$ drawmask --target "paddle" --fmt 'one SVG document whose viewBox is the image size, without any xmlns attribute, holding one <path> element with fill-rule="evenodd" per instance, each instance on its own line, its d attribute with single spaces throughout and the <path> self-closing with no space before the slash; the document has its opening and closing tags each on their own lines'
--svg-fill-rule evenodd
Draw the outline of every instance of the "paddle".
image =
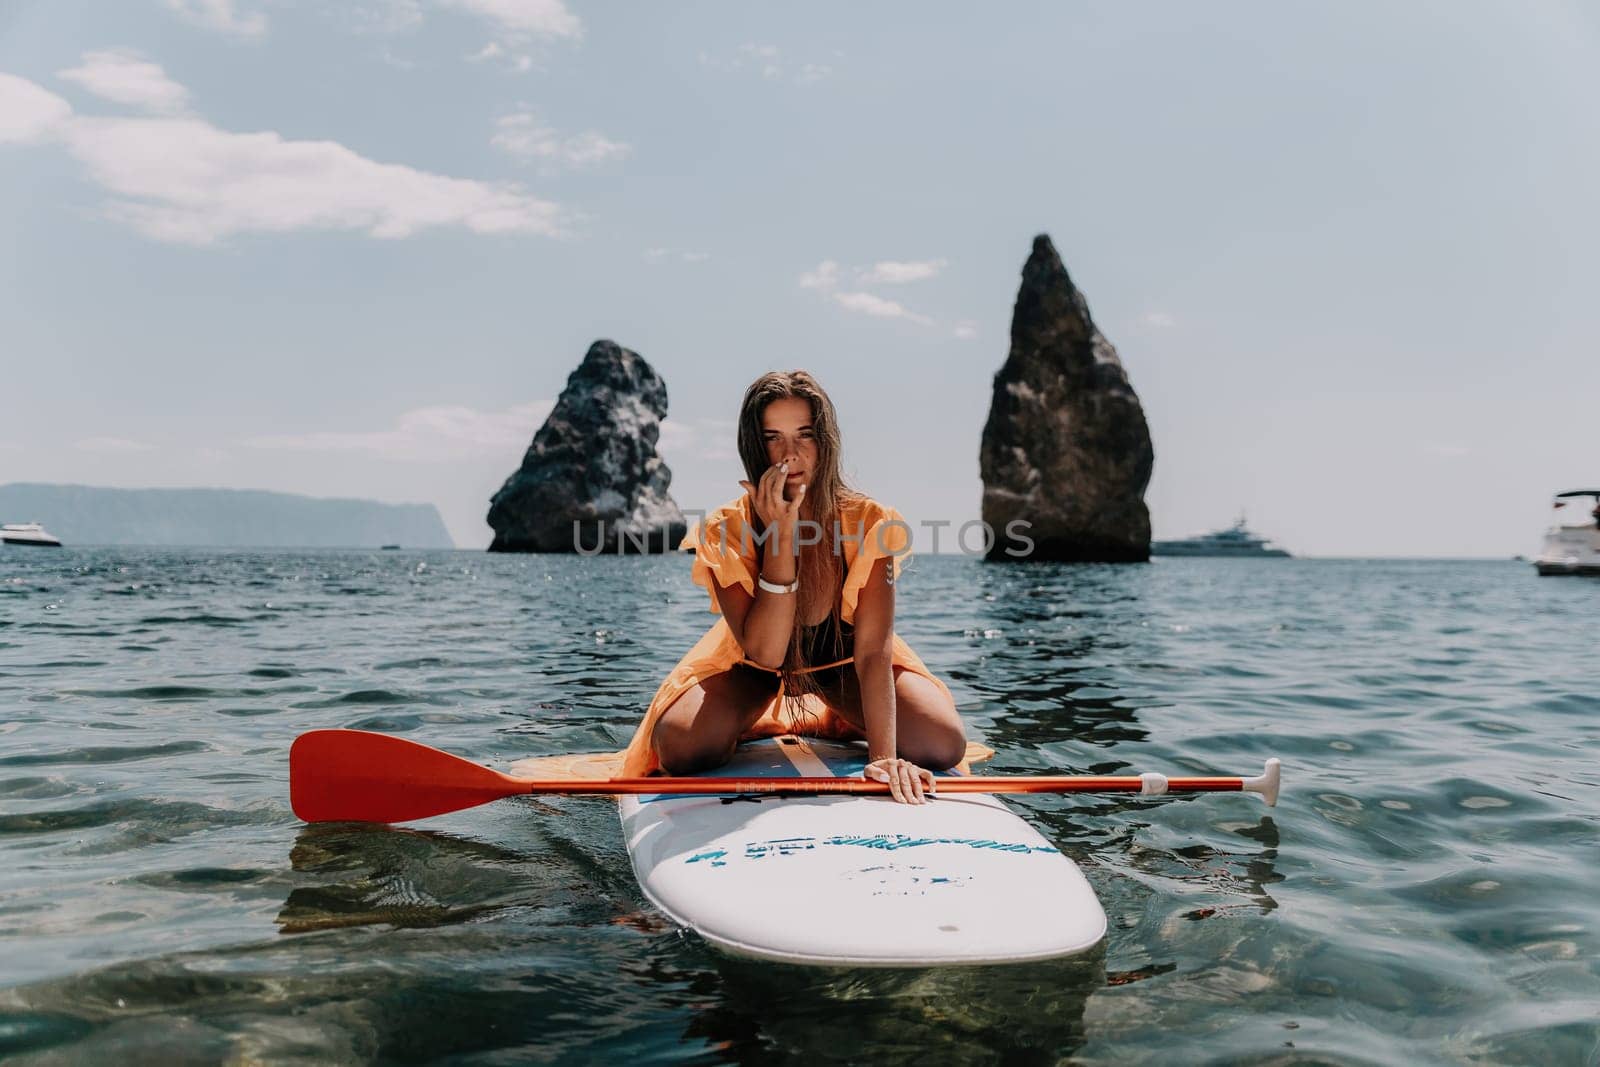
<svg viewBox="0 0 1600 1067">
<path fill-rule="evenodd" d="M 591 780 L 545 780 L 514 777 L 429 746 L 395 736 L 349 729 L 326 729 L 306 732 L 295 739 L 290 751 L 290 794 L 294 813 L 305 822 L 346 821 L 403 822 L 466 809 L 508 796 L 550 794 L 585 795 L 649 794 L 718 795 L 737 793 L 784 795 L 890 794 L 888 783 L 852 778 L 703 778 L 661 777 Z M 1196 792 L 1254 792 L 1270 806 L 1276 804 L 1280 775 L 1279 760 L 1269 759 L 1258 777 L 1172 777 L 1151 773 L 1128 776 L 955 776 L 938 778 L 938 794 L 1116 792 L 1150 795 Z"/>
</svg>

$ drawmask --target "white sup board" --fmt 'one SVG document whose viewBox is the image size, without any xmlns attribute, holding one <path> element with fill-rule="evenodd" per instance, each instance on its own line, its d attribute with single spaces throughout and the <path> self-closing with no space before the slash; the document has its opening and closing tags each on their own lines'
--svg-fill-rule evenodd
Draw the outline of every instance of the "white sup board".
<svg viewBox="0 0 1600 1067">
<path fill-rule="evenodd" d="M 668 917 L 730 954 L 801 964 L 845 966 L 915 966 L 1017 962 L 1065 956 L 1090 950 L 1104 939 L 1107 918 L 1079 867 L 999 800 L 985 795 L 941 796 L 920 807 L 873 796 L 769 797 L 621 796 L 623 830 L 637 879 L 648 899 Z M 729 763 L 700 777 L 859 776 L 866 762 L 863 746 L 787 737 L 743 744 Z"/>
</svg>

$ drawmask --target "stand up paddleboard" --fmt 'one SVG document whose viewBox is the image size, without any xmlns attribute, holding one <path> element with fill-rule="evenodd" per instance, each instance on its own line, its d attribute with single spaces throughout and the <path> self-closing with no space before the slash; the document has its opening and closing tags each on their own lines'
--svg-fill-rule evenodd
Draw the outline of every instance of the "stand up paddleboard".
<svg viewBox="0 0 1600 1067">
<path fill-rule="evenodd" d="M 937 796 L 925 805 L 901 804 L 879 796 L 762 797 L 753 795 L 713 797 L 649 794 L 619 798 L 624 835 L 638 881 L 650 901 L 670 918 L 730 954 L 792 963 L 843 966 L 917 966 L 1032 961 L 1082 953 L 1103 941 L 1107 923 L 1101 905 L 1077 865 L 998 799 L 986 795 Z M 865 747 L 783 736 L 741 745 L 730 762 L 699 778 L 859 777 L 866 762 Z"/>
</svg>

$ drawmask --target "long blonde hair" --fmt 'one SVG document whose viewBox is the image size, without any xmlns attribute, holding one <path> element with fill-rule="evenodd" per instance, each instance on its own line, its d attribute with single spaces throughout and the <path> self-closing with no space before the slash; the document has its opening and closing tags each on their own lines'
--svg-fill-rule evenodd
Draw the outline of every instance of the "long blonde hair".
<svg viewBox="0 0 1600 1067">
<path fill-rule="evenodd" d="M 835 639 L 834 654 L 825 663 L 844 657 L 840 623 L 840 596 L 844 574 L 843 557 L 835 552 L 834 525 L 839 522 L 841 505 L 857 503 L 865 495 L 846 482 L 840 469 L 841 437 L 834 404 L 818 382 L 805 370 L 767 372 L 747 388 L 738 418 L 738 451 L 748 479 L 754 486 L 770 465 L 761 421 L 766 407 L 777 399 L 798 398 L 809 403 L 813 435 L 817 446 L 817 462 L 809 477 L 801 516 L 819 523 L 823 533 L 820 542 L 799 547 L 798 575 L 801 599 L 780 676 L 792 721 L 806 715 L 802 696 L 822 693 L 811 673 L 798 673 L 809 665 L 803 623 L 822 594 L 828 595 Z M 842 539 L 860 531 L 842 530 Z M 762 521 L 753 515 L 753 523 L 759 527 Z"/>
</svg>

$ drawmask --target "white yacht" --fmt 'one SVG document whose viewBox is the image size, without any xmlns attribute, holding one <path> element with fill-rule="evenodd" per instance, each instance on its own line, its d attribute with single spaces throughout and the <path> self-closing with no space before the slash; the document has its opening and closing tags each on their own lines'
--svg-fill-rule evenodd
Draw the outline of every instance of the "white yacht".
<svg viewBox="0 0 1600 1067">
<path fill-rule="evenodd" d="M 1553 507 L 1564 510 L 1578 503 L 1576 522 L 1562 522 L 1560 514 L 1546 533 L 1542 550 L 1534 561 L 1538 574 L 1550 576 L 1581 575 L 1600 575 L 1600 494 L 1600 490 L 1572 490 L 1556 494 Z"/>
<path fill-rule="evenodd" d="M 0 539 L 4 544 L 31 546 L 61 547 L 61 540 L 46 532 L 39 523 L 23 523 L 0 525 Z"/>
<path fill-rule="evenodd" d="M 1199 556 L 1265 558 L 1288 558 L 1290 553 L 1247 530 L 1245 517 L 1241 515 L 1230 528 L 1181 539 L 1152 541 L 1151 554 L 1157 556 Z"/>
</svg>

